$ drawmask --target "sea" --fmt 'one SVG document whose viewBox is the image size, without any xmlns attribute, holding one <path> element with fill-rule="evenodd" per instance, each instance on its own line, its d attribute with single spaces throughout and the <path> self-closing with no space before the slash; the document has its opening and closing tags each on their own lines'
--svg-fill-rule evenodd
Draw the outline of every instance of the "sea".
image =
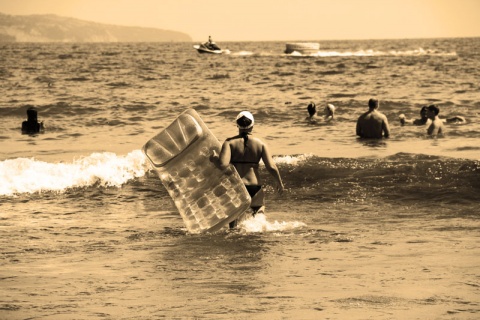
<svg viewBox="0 0 480 320">
<path fill-rule="evenodd" d="M 0 43 L 0 319 L 478 319 L 480 315 L 479 229 L 480 155 L 480 38 L 437 39 L 357 40 L 320 41 L 320 51 L 312 54 L 284 53 L 286 42 L 217 42 L 228 54 L 200 54 L 188 43 Z M 268 145 L 287 189 L 280 195 L 274 190 L 274 181 L 261 163 L 266 193 L 266 213 L 246 221 L 235 230 L 224 229 L 212 234 L 189 234 L 164 186 L 141 151 L 143 145 L 189 108 L 195 109 L 220 142 L 236 134 L 235 116 L 246 109 L 256 117 L 253 133 Z M 387 116 L 391 131 L 389 139 L 363 140 L 355 136 L 356 119 L 367 110 L 370 97 L 380 99 L 380 111 Z M 442 136 L 428 137 L 425 126 L 400 125 L 399 115 L 418 119 L 421 106 L 437 104 L 441 118 L 463 116 L 466 123 L 446 123 Z M 315 102 L 320 113 L 328 102 L 337 108 L 333 122 L 306 123 L 308 103 Z M 35 106 L 46 132 L 25 136 L 20 130 L 29 106 Z"/>
</svg>

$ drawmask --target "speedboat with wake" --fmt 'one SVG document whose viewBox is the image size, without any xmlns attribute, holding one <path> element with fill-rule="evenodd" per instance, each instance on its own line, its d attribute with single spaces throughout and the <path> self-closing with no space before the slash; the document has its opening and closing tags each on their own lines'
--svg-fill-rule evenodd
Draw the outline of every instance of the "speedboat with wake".
<svg viewBox="0 0 480 320">
<path fill-rule="evenodd" d="M 195 45 L 193 46 L 199 53 L 203 53 L 216 54 L 228 53 L 228 50 L 222 50 L 216 43 L 212 41 L 211 37 L 210 35 L 208 41 L 199 45 Z"/>
<path fill-rule="evenodd" d="M 197 45 L 192 46 L 200 53 L 218 54 L 222 54 L 224 51 L 215 44 L 216 43 L 211 42 L 211 43 L 208 42 Z"/>
</svg>

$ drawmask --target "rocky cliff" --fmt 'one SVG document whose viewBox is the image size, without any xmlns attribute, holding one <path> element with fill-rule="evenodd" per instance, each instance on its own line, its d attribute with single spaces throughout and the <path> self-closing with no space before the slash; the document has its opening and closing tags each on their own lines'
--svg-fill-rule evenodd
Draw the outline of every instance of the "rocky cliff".
<svg viewBox="0 0 480 320">
<path fill-rule="evenodd" d="M 8 15 L 0 13 L 0 42 L 188 42 L 192 41 L 190 36 L 181 32 L 151 28 L 122 26 L 103 24 L 53 15 L 38 15 L 20 16 Z"/>
</svg>

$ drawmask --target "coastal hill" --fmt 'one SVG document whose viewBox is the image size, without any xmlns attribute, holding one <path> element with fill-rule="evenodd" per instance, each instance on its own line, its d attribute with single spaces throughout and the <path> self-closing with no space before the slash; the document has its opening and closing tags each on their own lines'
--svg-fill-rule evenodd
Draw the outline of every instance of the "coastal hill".
<svg viewBox="0 0 480 320">
<path fill-rule="evenodd" d="M 181 32 L 151 28 L 111 25 L 92 22 L 71 18 L 63 17 L 55 15 L 30 15 L 26 16 L 14 15 L 7 15 L 0 12 L 0 42 L 191 42 L 192 38 L 188 35 Z"/>
</svg>

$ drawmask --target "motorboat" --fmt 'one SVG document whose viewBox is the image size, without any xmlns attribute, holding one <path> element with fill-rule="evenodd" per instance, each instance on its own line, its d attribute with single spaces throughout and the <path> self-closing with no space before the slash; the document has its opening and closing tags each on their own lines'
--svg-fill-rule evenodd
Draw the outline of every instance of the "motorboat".
<svg viewBox="0 0 480 320">
<path fill-rule="evenodd" d="M 224 51 L 213 42 L 211 42 L 207 41 L 207 42 L 197 45 L 192 46 L 200 53 L 217 54 L 222 54 Z"/>
<path fill-rule="evenodd" d="M 319 43 L 309 42 L 304 42 L 302 43 L 287 43 L 286 46 L 285 52 L 286 54 L 290 54 L 294 52 L 297 52 L 303 54 L 314 54 L 318 52 L 320 48 L 320 47 Z"/>
</svg>

